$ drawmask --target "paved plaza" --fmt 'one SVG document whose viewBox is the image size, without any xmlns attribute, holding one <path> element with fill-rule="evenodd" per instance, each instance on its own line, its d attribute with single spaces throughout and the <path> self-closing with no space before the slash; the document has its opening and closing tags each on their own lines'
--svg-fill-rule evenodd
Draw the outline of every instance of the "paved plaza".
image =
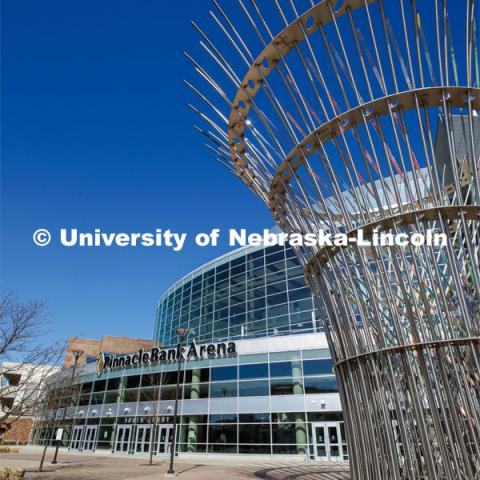
<svg viewBox="0 0 480 480">
<path fill-rule="evenodd" d="M 105 454 L 93 455 L 60 451 L 58 464 L 53 466 L 50 462 L 53 454 L 53 448 L 48 451 L 43 473 L 37 472 L 41 451 L 40 447 L 20 447 L 20 453 L 0 454 L 0 466 L 26 469 L 25 480 L 151 480 L 165 478 L 164 474 L 168 469 L 168 458 L 154 458 L 155 465 L 149 466 L 147 457 L 133 457 Z M 349 480 L 348 465 L 342 462 L 306 462 L 301 459 L 293 458 L 221 456 L 202 456 L 182 455 L 177 457 L 175 469 L 180 480 L 245 479 L 284 480 Z"/>
</svg>

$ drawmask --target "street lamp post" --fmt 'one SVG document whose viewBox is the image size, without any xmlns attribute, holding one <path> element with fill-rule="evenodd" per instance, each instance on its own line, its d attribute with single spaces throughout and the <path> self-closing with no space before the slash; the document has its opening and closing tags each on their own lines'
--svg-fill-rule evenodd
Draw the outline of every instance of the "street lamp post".
<svg viewBox="0 0 480 480">
<path fill-rule="evenodd" d="M 174 409 L 173 426 L 173 430 L 171 446 L 170 453 L 170 465 L 166 476 L 175 476 L 176 474 L 173 468 L 176 444 L 176 433 L 177 425 L 178 405 L 179 394 L 180 378 L 181 368 L 182 354 L 182 345 L 184 340 L 186 336 L 189 332 L 189 329 L 184 327 L 179 327 L 176 329 L 179 339 L 177 350 L 177 359 L 178 363 L 177 378 L 177 383 L 176 388 Z"/>
<path fill-rule="evenodd" d="M 73 364 L 71 379 L 70 378 L 71 391 L 73 391 L 73 383 L 77 365 L 79 358 L 83 355 L 84 351 L 76 349 L 72 351 L 74 358 L 74 366 Z M 53 460 L 51 461 L 52 465 L 57 463 L 57 459 L 59 448 L 62 439 L 56 439 L 56 446 Z M 63 414 L 61 422 L 63 423 L 65 421 L 67 409 L 67 406 L 65 405 Z"/>
</svg>

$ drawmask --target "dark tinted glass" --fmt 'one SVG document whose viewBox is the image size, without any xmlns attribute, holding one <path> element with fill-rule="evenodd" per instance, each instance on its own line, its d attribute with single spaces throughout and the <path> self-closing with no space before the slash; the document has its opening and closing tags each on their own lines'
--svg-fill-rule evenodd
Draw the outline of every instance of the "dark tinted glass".
<svg viewBox="0 0 480 480">
<path fill-rule="evenodd" d="M 270 387 L 271 395 L 291 395 L 294 393 L 293 388 L 293 379 L 279 379 L 273 380 L 272 378 Z"/>
<path fill-rule="evenodd" d="M 140 375 L 134 375 L 136 376 L 131 376 L 127 377 L 126 382 L 126 388 L 135 388 L 139 386 L 140 382 Z"/>
<path fill-rule="evenodd" d="M 247 424 L 240 424 L 239 427 L 239 443 L 264 444 L 269 444 L 271 440 L 270 439 L 270 424 L 255 424 L 251 425 Z"/>
<path fill-rule="evenodd" d="M 237 382 L 224 382 L 222 383 L 214 383 L 210 384 L 210 397 L 215 398 L 234 397 L 238 396 L 237 391 Z"/>
<path fill-rule="evenodd" d="M 240 414 L 239 417 L 239 422 L 244 423 L 270 422 L 270 414 L 268 413 L 253 413 L 251 414 Z"/>
<path fill-rule="evenodd" d="M 211 369 L 211 381 L 232 380 L 237 378 L 237 366 L 228 366 L 226 367 L 219 367 Z"/>
<path fill-rule="evenodd" d="M 177 381 L 177 372 L 173 371 L 174 372 L 163 372 L 162 377 L 162 384 L 165 385 L 176 385 Z M 183 383 L 183 371 L 181 371 L 180 374 L 180 383 Z"/>
<path fill-rule="evenodd" d="M 94 389 L 92 389 L 96 392 L 99 392 L 105 390 L 106 384 L 106 380 L 97 380 L 94 385 Z"/>
<path fill-rule="evenodd" d="M 317 360 L 307 360 L 303 361 L 303 367 L 304 375 L 311 375 L 328 374 L 332 374 L 333 363 L 331 359 L 321 359 Z"/>
<path fill-rule="evenodd" d="M 268 363 L 261 363 L 263 364 L 241 365 L 240 368 L 240 373 L 239 378 L 242 379 L 265 378 L 269 377 L 268 376 Z"/>
<path fill-rule="evenodd" d="M 107 390 L 117 390 L 119 387 L 121 378 L 119 377 L 117 378 L 112 378 L 108 379 L 107 386 Z"/>
<path fill-rule="evenodd" d="M 241 397 L 256 396 L 268 396 L 269 393 L 268 382 L 269 381 L 264 380 L 260 381 L 247 381 L 239 383 L 239 390 L 240 388 L 239 394 Z"/>
<path fill-rule="evenodd" d="M 94 382 L 87 382 L 89 383 L 85 383 L 82 385 L 82 389 L 81 392 L 84 393 L 88 393 L 92 391 L 93 383 Z"/>
<path fill-rule="evenodd" d="M 210 415 L 209 420 L 209 424 L 216 423 L 236 423 L 237 421 L 237 414 L 233 414 L 212 415 Z"/>
<path fill-rule="evenodd" d="M 270 376 L 273 377 L 288 377 L 292 376 L 292 362 L 280 362 L 276 363 L 271 363 L 270 366 Z"/>
<path fill-rule="evenodd" d="M 159 386 L 160 384 L 161 378 L 161 374 L 159 373 L 152 374 L 154 373 L 150 374 L 144 374 L 142 377 L 141 385 L 144 387 L 155 386 Z"/>
<path fill-rule="evenodd" d="M 302 289 L 293 290 L 289 291 L 289 299 L 290 301 L 294 301 L 303 299 L 311 297 L 311 291 L 307 288 L 300 288 Z"/>
<path fill-rule="evenodd" d="M 272 424 L 272 436 L 273 444 L 296 443 L 296 437 L 295 424 Z"/>
<path fill-rule="evenodd" d="M 305 393 L 307 394 L 322 393 L 337 392 L 338 389 L 335 377 L 308 377 L 304 379 L 305 389 Z"/>
<path fill-rule="evenodd" d="M 237 425 L 232 425 L 227 424 L 223 425 L 209 425 L 208 440 L 209 443 L 221 443 L 219 444 L 228 443 L 237 443 Z"/>
</svg>

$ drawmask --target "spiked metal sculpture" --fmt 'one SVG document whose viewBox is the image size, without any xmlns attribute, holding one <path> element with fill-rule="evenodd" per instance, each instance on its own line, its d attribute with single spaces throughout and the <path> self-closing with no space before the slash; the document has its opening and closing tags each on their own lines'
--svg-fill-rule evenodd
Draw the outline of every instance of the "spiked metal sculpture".
<svg viewBox="0 0 480 480">
<path fill-rule="evenodd" d="M 189 56 L 201 78 L 193 89 L 206 108 L 192 107 L 204 121 L 199 129 L 209 140 L 208 147 L 267 204 L 277 222 L 286 232 L 315 233 L 320 229 L 332 232 L 381 231 L 396 233 L 444 232 L 448 238 L 445 246 L 362 247 L 356 246 L 296 249 L 305 269 L 305 278 L 316 295 L 318 306 L 326 311 L 325 325 L 342 396 L 353 480 L 480 479 L 480 168 L 480 89 L 477 27 L 480 7 L 477 0 L 354 0 L 310 2 L 297 0 L 240 0 L 216 6 L 210 14 L 215 27 L 208 36 L 197 26 L 205 56 L 202 66 Z"/>
</svg>

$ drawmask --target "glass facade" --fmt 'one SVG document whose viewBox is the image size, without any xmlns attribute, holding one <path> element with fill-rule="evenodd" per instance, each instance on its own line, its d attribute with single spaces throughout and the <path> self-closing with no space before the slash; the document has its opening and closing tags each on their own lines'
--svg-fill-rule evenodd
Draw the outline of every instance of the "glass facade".
<svg viewBox="0 0 480 480">
<path fill-rule="evenodd" d="M 303 271 L 291 247 L 250 247 L 234 251 L 198 269 L 175 284 L 159 299 L 154 337 L 164 346 L 176 345 L 177 339 L 175 330 L 179 325 L 190 328 L 189 337 L 203 343 L 222 340 L 316 332 L 320 330 L 320 321 L 316 318 L 311 293 L 304 281 Z"/>
<path fill-rule="evenodd" d="M 177 440 L 179 452 L 210 453 L 305 454 L 309 451 L 313 456 L 312 424 L 321 420 L 342 424 L 341 412 L 314 412 L 301 408 L 310 394 L 335 394 L 337 390 L 335 377 L 332 372 L 332 361 L 326 348 L 313 350 L 280 352 L 236 356 L 219 360 L 202 360 L 184 363 L 180 375 L 180 399 L 194 401 L 204 413 L 180 415 Z M 68 406 L 70 414 L 62 424 L 65 430 L 63 445 L 75 450 L 108 450 L 127 453 L 147 453 L 152 447 L 157 454 L 166 453 L 170 445 L 161 436 L 162 431 L 171 438 L 171 412 L 162 415 L 162 404 L 173 404 L 178 374 L 174 364 L 117 371 L 98 376 L 94 374 L 82 375 L 80 383 L 76 384 L 73 392 L 67 391 L 58 404 Z M 255 411 L 243 413 L 251 408 L 249 400 L 260 402 L 262 397 L 267 400 L 277 396 L 292 396 L 297 398 L 298 411 Z M 43 443 L 47 426 L 38 420 L 32 438 L 33 443 Z M 219 400 L 233 400 L 232 411 L 217 413 Z"/>
<path fill-rule="evenodd" d="M 65 419 L 56 425 L 64 428 L 63 446 L 76 450 L 109 450 L 113 453 L 139 454 L 153 451 L 156 455 L 168 454 L 173 434 L 173 409 L 178 379 L 179 383 L 179 426 L 177 432 L 177 448 L 180 453 L 227 454 L 284 454 L 309 455 L 313 458 L 347 459 L 348 455 L 336 379 L 325 336 L 321 328 L 318 312 L 314 310 L 311 293 L 305 284 L 302 269 L 290 247 L 247 247 L 235 251 L 206 264 L 174 284 L 159 300 L 154 335 L 157 344 L 165 348 L 177 346 L 177 326 L 190 328 L 185 344 L 195 341 L 198 346 L 210 343 L 235 341 L 237 353 L 222 357 L 190 358 L 183 362 L 179 379 L 175 361 L 126 368 L 108 369 L 97 375 L 93 362 L 83 366 L 79 380 L 72 391 L 61 392 L 58 408 L 62 415 L 67 406 Z M 35 425 L 31 443 L 45 443 L 49 424 L 39 418 Z"/>
</svg>

